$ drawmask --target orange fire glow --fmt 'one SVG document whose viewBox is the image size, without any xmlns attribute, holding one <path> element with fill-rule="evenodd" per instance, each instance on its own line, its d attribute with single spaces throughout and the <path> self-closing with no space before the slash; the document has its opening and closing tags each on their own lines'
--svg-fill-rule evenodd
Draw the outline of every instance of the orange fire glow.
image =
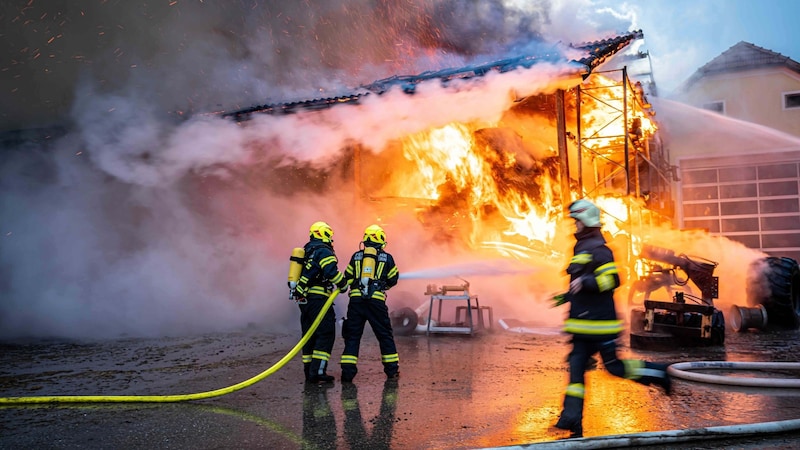
<svg viewBox="0 0 800 450">
<path fill-rule="evenodd" d="M 635 128 L 634 123 L 639 123 L 635 138 L 641 140 L 651 137 L 657 130 L 657 126 L 648 116 L 644 108 L 644 103 L 642 95 L 637 89 L 625 88 L 621 82 L 601 75 L 595 75 L 592 79 L 592 83 L 584 89 L 582 93 L 581 124 L 586 140 L 585 146 L 601 154 L 608 155 L 614 153 L 617 147 L 623 145 L 626 134 Z"/>
<path fill-rule="evenodd" d="M 555 117 L 548 100 L 542 97 L 507 113 L 498 123 L 452 123 L 407 136 L 396 143 L 404 163 L 392 162 L 393 176 L 401 180 L 379 194 L 386 197 L 420 199 L 427 205 L 418 214 L 422 222 L 440 230 L 471 248 L 488 250 L 518 259 L 535 258 L 563 262 L 568 246 L 566 239 L 574 230 L 572 222 L 566 220 L 565 208 L 569 201 L 582 197 L 595 201 L 602 211 L 603 230 L 610 239 L 621 237 L 627 248 L 621 250 L 628 256 L 636 255 L 641 244 L 642 216 L 647 214 L 642 200 L 625 196 L 624 190 L 610 182 L 608 187 L 581 195 L 576 189 L 574 174 L 570 178 L 570 199 L 562 199 L 561 169 L 556 141 Z M 623 106 L 620 83 L 598 75 L 586 89 L 591 95 L 582 97 L 581 128 L 584 136 L 593 136 L 589 150 L 583 150 L 584 165 L 590 167 L 606 164 L 613 170 L 620 167 L 622 143 L 635 117 L 641 120 L 641 130 L 637 140 L 631 142 L 631 152 L 642 149 L 642 143 L 656 131 L 656 127 L 647 117 L 635 89 L 628 89 L 628 127 L 620 118 Z M 574 160 L 578 154 L 576 140 L 568 142 L 567 155 Z M 534 127 L 535 133 L 521 125 L 533 122 L 550 128 Z M 642 275 L 643 269 L 630 267 L 628 273 Z M 575 104 L 567 114 L 576 117 Z M 597 159 L 598 153 L 611 156 Z"/>
<path fill-rule="evenodd" d="M 564 215 L 564 207 L 560 191 L 560 174 L 558 170 L 556 150 L 548 147 L 533 165 L 523 166 L 518 160 L 519 151 L 508 151 L 503 145 L 507 142 L 480 138 L 480 134 L 486 130 L 500 129 L 503 125 L 451 123 L 445 126 L 408 136 L 401 142 L 403 158 L 413 163 L 412 169 L 403 175 L 404 182 L 390 195 L 402 197 L 430 199 L 441 208 L 448 207 L 451 212 L 464 216 L 472 228 L 466 239 L 471 246 L 485 245 L 486 242 L 534 243 L 546 245 L 551 242 Z M 614 121 L 616 112 L 609 112 L 603 105 L 616 104 L 612 109 L 622 109 L 622 103 L 614 89 L 603 89 L 614 84 L 612 80 L 597 76 L 601 88 L 592 92 L 593 101 L 586 101 L 582 111 L 582 128 L 587 136 L 616 135 L 614 139 L 597 140 L 591 144 L 594 149 L 600 145 L 617 146 L 624 137 L 622 121 Z M 621 232 L 628 219 L 629 201 L 618 196 L 598 196 L 594 199 L 606 213 L 604 226 L 612 235 Z M 632 108 L 635 91 L 629 88 L 631 118 L 641 118 L 643 137 L 650 136 L 656 128 L 641 109 Z M 619 132 L 609 131 L 609 123 L 619 128 Z M 525 144 L 525 138 L 515 132 L 516 138 Z"/>
<path fill-rule="evenodd" d="M 476 246 L 490 241 L 501 242 L 521 237 L 528 241 L 547 242 L 555 235 L 556 217 L 561 213 L 554 200 L 554 191 L 558 185 L 551 177 L 543 175 L 537 180 L 540 198 L 535 198 L 532 193 L 514 189 L 505 189 L 498 183 L 497 172 L 514 171 L 517 162 L 514 154 L 480 145 L 474 137 L 475 130 L 464 124 L 452 123 L 443 127 L 410 136 L 403 141 L 403 154 L 405 158 L 416 163 L 416 170 L 402 188 L 399 196 L 431 199 L 457 209 L 473 226 L 468 238 L 469 243 Z"/>
</svg>

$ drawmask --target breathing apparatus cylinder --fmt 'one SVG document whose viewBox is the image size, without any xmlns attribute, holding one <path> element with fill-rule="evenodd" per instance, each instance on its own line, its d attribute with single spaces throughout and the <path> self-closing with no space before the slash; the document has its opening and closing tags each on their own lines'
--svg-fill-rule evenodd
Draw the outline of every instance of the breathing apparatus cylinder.
<svg viewBox="0 0 800 450">
<path fill-rule="evenodd" d="M 369 286 L 374 277 L 375 268 L 377 257 L 377 249 L 367 246 L 364 249 L 361 274 L 361 282 L 362 292 L 365 296 L 369 295 Z"/>
<path fill-rule="evenodd" d="M 290 262 L 288 276 L 288 283 L 290 290 L 290 299 L 293 298 L 293 294 L 297 285 L 302 270 L 305 253 L 304 248 L 298 247 L 293 249 L 290 258 Z"/>
</svg>

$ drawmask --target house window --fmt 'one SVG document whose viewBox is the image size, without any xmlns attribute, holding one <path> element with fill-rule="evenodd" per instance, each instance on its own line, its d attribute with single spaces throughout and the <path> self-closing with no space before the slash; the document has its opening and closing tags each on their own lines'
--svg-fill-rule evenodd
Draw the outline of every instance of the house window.
<svg viewBox="0 0 800 450">
<path fill-rule="evenodd" d="M 800 108 L 800 90 L 795 92 L 788 92 L 783 94 L 783 109 L 793 109 Z"/>
<path fill-rule="evenodd" d="M 702 107 L 704 109 L 716 112 L 722 114 L 726 113 L 725 112 L 724 103 L 723 101 L 714 101 L 716 102 L 711 102 L 703 104 Z"/>
</svg>

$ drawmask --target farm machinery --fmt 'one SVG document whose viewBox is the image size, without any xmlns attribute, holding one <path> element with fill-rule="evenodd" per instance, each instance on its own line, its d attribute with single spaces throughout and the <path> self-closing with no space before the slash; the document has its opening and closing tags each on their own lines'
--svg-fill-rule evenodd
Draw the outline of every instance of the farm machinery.
<svg viewBox="0 0 800 450">
<path fill-rule="evenodd" d="M 630 314 L 630 344 L 631 348 L 648 349 L 682 346 L 706 346 L 723 345 L 725 337 L 725 322 L 723 313 L 714 306 L 713 299 L 718 298 L 719 280 L 713 273 L 718 264 L 707 259 L 678 254 L 671 250 L 645 244 L 639 257 L 650 267 L 647 274 L 633 284 L 629 293 L 629 304 L 634 306 Z M 663 288 L 672 295 L 671 301 L 654 300 L 649 298 L 650 294 Z M 690 280 L 700 291 L 700 297 L 693 294 L 689 284 Z M 642 307 L 637 307 L 634 298 L 643 294 Z"/>
</svg>

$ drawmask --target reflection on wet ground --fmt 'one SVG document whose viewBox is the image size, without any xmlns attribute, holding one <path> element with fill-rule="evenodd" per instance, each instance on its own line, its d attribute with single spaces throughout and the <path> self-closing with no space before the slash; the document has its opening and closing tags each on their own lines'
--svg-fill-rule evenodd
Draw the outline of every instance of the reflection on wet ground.
<svg viewBox="0 0 800 450">
<path fill-rule="evenodd" d="M 250 387 L 221 397 L 185 403 L 0 406 L 0 448 L 286 448 L 454 449 L 507 446 L 549 441 L 566 437 L 550 427 L 558 417 L 567 376 L 565 358 L 569 349 L 566 336 L 545 329 L 539 334 L 522 334 L 499 331 L 472 336 L 438 335 L 398 336 L 401 359 L 401 379 L 387 382 L 381 368 L 379 351 L 372 336 L 364 336 L 358 376 L 353 384 L 340 384 L 337 367 L 331 367 L 337 381 L 327 386 L 307 386 L 303 381 L 302 366 L 297 357 L 270 377 Z M 277 362 L 294 344 L 294 336 L 270 335 L 253 331 L 207 335 L 198 337 L 84 342 L 38 341 L 0 344 L 0 396 L 97 395 L 159 395 L 203 392 L 232 385 L 255 376 Z M 661 391 L 612 377 L 601 367 L 587 375 L 584 433 L 586 437 L 800 419 L 800 390 L 742 388 L 676 380 L 673 396 L 665 397 Z M 724 347 L 683 349 L 666 352 L 646 352 L 629 349 L 625 337 L 620 339 L 620 356 L 671 362 L 703 360 L 756 361 L 798 361 L 798 331 L 729 333 Z M 794 440 L 792 435 L 756 440 L 736 439 L 736 448 L 778 448 Z M 796 373 L 776 372 L 757 376 L 797 377 Z M 684 448 L 716 448 L 712 442 Z M 735 376 L 756 376 L 739 372 Z"/>
</svg>

